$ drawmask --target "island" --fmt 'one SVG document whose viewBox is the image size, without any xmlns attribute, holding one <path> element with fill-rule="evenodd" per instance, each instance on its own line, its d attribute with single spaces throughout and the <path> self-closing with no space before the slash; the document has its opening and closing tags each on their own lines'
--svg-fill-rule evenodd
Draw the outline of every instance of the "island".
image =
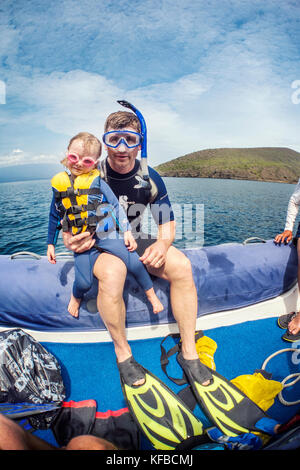
<svg viewBox="0 0 300 470">
<path fill-rule="evenodd" d="M 297 183 L 300 177 L 300 153 L 289 148 L 271 147 L 258 147 L 254 148 L 221 148 L 200 150 L 174 159 L 156 166 L 155 169 L 161 176 L 178 177 L 210 178 L 248 180 L 271 182 Z"/>
</svg>

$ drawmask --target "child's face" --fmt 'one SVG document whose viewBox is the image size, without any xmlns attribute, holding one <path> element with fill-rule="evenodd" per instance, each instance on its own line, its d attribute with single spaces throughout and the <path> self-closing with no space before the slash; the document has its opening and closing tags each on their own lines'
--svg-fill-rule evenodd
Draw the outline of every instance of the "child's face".
<svg viewBox="0 0 300 470">
<path fill-rule="evenodd" d="M 73 163 L 68 159 L 67 166 L 73 176 L 78 176 L 85 173 L 88 173 L 95 168 L 99 158 L 99 149 L 94 147 L 87 149 L 84 148 L 84 144 L 81 140 L 77 139 L 78 140 L 73 141 L 68 150 L 66 155 L 74 155 L 79 157 L 77 162 Z M 94 160 L 94 164 L 88 166 L 84 164 L 86 158 Z"/>
</svg>

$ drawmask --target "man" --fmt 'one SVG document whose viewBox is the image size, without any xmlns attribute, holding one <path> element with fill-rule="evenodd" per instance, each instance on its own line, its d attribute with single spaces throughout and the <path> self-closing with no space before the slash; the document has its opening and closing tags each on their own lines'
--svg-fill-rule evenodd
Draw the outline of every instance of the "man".
<svg viewBox="0 0 300 470">
<path fill-rule="evenodd" d="M 150 274 L 167 280 L 170 284 L 170 298 L 173 314 L 178 324 L 182 342 L 182 352 L 183 358 L 200 364 L 195 345 L 195 331 L 198 305 L 196 288 L 193 279 L 191 263 L 186 256 L 172 245 L 175 237 L 175 221 L 165 186 L 161 178 L 156 171 L 149 167 L 149 174 L 152 184 L 152 194 L 144 190 L 139 161 L 137 157 L 141 142 L 136 136 L 141 135 L 140 123 L 135 114 L 125 111 L 119 111 L 110 115 L 106 121 L 103 139 L 107 153 L 107 159 L 102 164 L 102 170 L 103 176 L 120 201 L 126 204 L 128 218 L 135 233 L 137 245 L 137 252 Z M 126 312 L 123 297 L 123 290 L 126 277 L 126 267 L 120 259 L 103 252 L 98 258 L 94 267 L 94 272 L 100 280 L 97 301 L 98 310 L 112 338 L 118 363 L 123 363 L 132 356 L 131 350 L 126 338 L 125 329 L 125 322 Z M 78 253 L 91 248 L 95 242 L 87 232 L 74 236 L 69 233 L 64 233 L 64 242 L 66 247 Z M 151 201 L 151 212 L 158 226 L 157 239 L 145 238 L 140 231 L 140 222 L 143 209 Z M 135 386 L 144 382 L 142 377 L 136 377 Z"/>
</svg>

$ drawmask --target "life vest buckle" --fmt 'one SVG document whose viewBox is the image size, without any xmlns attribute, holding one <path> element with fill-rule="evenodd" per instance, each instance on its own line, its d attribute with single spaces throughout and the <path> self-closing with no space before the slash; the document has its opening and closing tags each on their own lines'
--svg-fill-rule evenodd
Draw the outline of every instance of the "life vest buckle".
<svg viewBox="0 0 300 470">
<path fill-rule="evenodd" d="M 72 225 L 76 227 L 76 228 L 80 228 L 84 225 L 86 224 L 87 219 L 85 218 L 77 218 L 72 221 Z"/>
<path fill-rule="evenodd" d="M 67 197 L 74 196 L 74 195 L 76 196 L 80 195 L 78 189 L 74 189 L 71 185 L 71 187 L 68 187 L 66 191 Z"/>
<path fill-rule="evenodd" d="M 82 211 L 83 207 L 80 205 L 72 205 L 69 209 L 70 213 L 74 214 L 78 214 Z"/>
</svg>

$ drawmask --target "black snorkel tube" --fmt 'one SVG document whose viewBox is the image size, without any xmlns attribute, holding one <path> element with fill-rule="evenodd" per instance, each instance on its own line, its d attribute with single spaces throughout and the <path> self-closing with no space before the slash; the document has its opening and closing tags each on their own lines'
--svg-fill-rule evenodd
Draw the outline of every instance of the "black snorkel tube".
<svg viewBox="0 0 300 470">
<path fill-rule="evenodd" d="M 132 110 L 136 115 L 139 120 L 141 128 L 142 139 L 141 150 L 141 166 L 143 178 L 146 183 L 145 189 L 151 190 L 151 185 L 149 177 L 148 169 L 147 156 L 147 129 L 145 121 L 140 111 L 134 106 L 126 100 L 117 100 L 118 103 L 123 106 Z"/>
</svg>

